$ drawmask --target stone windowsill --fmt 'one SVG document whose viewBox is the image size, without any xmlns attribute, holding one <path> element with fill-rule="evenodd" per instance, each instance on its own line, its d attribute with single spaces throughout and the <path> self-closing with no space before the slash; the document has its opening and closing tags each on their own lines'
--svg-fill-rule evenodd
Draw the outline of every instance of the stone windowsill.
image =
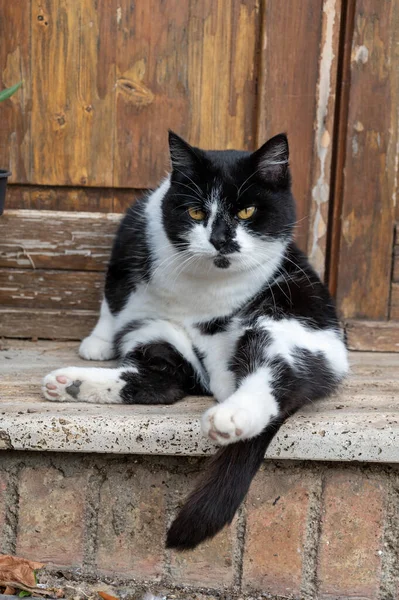
<svg viewBox="0 0 399 600">
<path fill-rule="evenodd" d="M 215 446 L 201 435 L 198 418 L 211 401 L 205 398 L 191 398 L 172 406 L 145 406 L 93 405 L 78 403 L 50 403 L 42 400 L 40 393 L 40 380 L 48 371 L 62 366 L 88 364 L 78 359 L 76 342 L 33 342 L 5 340 L 0 348 L 0 449 L 123 454 L 208 455 L 215 451 Z M 399 462 L 399 354 L 351 353 L 352 375 L 338 396 L 306 408 L 287 421 L 274 440 L 267 452 L 267 458 L 274 459 L 379 462 Z"/>
</svg>

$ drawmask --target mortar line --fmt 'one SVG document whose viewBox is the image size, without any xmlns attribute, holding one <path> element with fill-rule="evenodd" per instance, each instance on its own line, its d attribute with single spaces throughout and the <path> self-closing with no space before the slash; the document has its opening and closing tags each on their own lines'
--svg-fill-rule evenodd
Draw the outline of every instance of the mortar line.
<svg viewBox="0 0 399 600">
<path fill-rule="evenodd" d="M 242 588 L 244 555 L 245 547 L 245 540 L 247 524 L 247 514 L 246 499 L 243 504 L 239 508 L 237 514 L 237 521 L 233 551 L 233 586 L 241 592 Z"/>
<path fill-rule="evenodd" d="M 84 555 L 82 564 L 83 568 L 89 570 L 96 567 L 98 544 L 98 538 L 99 516 L 101 487 L 105 479 L 105 476 L 96 465 L 93 465 L 93 473 L 89 476 L 87 491 L 85 500 L 84 519 Z"/>
<path fill-rule="evenodd" d="M 324 467 L 316 466 L 317 479 L 314 483 L 310 494 L 305 537 L 303 549 L 303 556 L 301 592 L 305 600 L 317 599 L 318 595 L 318 561 L 321 533 L 322 510 L 324 495 Z"/>
<path fill-rule="evenodd" d="M 382 537 L 381 572 L 379 592 L 378 600 L 395 600 L 397 597 L 397 591 L 399 588 L 399 548 L 398 544 L 399 534 L 399 475 L 395 473 L 391 473 L 389 477 L 389 481 L 385 506 L 383 532 Z"/>
<path fill-rule="evenodd" d="M 19 505 L 20 501 L 19 488 L 19 476 L 23 466 L 22 462 L 12 465 L 8 472 L 9 476 L 5 496 L 5 520 L 3 529 L 2 552 L 6 554 L 15 555 L 16 553 L 19 517 Z"/>
</svg>

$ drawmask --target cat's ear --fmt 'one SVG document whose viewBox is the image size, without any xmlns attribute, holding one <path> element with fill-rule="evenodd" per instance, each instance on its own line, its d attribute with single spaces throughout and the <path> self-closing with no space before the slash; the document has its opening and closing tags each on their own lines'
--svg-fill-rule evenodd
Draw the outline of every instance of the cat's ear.
<svg viewBox="0 0 399 600">
<path fill-rule="evenodd" d="M 289 151 L 288 140 L 286 134 L 280 133 L 269 140 L 250 156 L 261 176 L 268 181 L 277 184 L 286 180 L 289 175 Z"/>
<path fill-rule="evenodd" d="M 169 129 L 169 144 L 170 156 L 173 169 L 182 170 L 188 170 L 193 171 L 199 165 L 200 157 L 198 150 L 195 149 L 182 138 Z"/>
</svg>

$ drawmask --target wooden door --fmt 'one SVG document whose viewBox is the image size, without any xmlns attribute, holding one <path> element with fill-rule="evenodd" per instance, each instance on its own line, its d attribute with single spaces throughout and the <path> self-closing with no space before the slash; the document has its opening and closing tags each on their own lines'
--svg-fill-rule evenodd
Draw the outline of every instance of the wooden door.
<svg viewBox="0 0 399 600">
<path fill-rule="evenodd" d="M 347 4 L 345 43 L 342 68 L 339 127 L 336 138 L 336 154 L 334 210 L 331 220 L 331 243 L 329 261 L 330 287 L 335 294 L 342 316 L 346 323 L 350 347 L 354 349 L 399 351 L 399 287 L 398 238 L 395 234 L 395 220 L 399 222 L 399 210 L 397 201 L 399 149 L 399 1 L 358 0 Z"/>
<path fill-rule="evenodd" d="M 104 267 L 118 216 L 142 191 L 155 186 L 168 167 L 167 131 L 169 127 L 200 147 L 253 149 L 281 130 L 289 134 L 294 191 L 298 206 L 297 241 L 307 252 L 321 276 L 328 278 L 350 332 L 363 327 L 365 318 L 385 325 L 397 315 L 397 285 L 390 280 L 393 242 L 393 192 L 395 181 L 397 116 L 394 107 L 397 90 L 397 0 L 125 0 L 27 0 L 17 3 L 0 0 L 0 88 L 24 79 L 23 89 L 0 107 L 0 165 L 13 171 L 5 215 L 0 220 L 0 335 L 80 338 L 93 323 L 99 302 Z M 360 183 L 363 163 L 374 184 Z M 374 297 L 367 295 L 368 273 L 372 270 Z M 376 93 L 381 111 L 371 108 Z M 362 310 L 353 308 L 361 296 Z M 357 265 L 367 256 L 363 271 Z M 88 231 L 94 232 L 87 241 L 83 238 Z"/>
</svg>

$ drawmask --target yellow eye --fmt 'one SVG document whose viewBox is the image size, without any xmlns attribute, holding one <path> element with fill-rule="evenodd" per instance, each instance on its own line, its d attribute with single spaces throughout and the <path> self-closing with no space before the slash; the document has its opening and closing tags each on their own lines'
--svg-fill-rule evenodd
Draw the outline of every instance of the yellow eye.
<svg viewBox="0 0 399 600">
<path fill-rule="evenodd" d="M 189 208 L 188 210 L 190 217 L 197 221 L 201 221 L 205 219 L 205 214 L 202 210 L 194 208 Z"/>
<path fill-rule="evenodd" d="M 255 207 L 251 206 L 253 207 L 248 207 L 243 209 L 237 213 L 237 216 L 240 218 L 238 219 L 244 220 L 248 219 L 253 215 L 255 211 Z"/>
</svg>

